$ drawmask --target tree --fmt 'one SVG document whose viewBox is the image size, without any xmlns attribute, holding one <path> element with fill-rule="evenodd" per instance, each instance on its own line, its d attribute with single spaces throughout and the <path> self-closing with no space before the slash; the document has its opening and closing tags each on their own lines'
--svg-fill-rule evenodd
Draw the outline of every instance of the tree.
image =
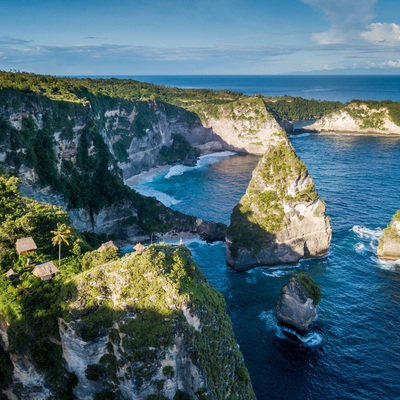
<svg viewBox="0 0 400 400">
<path fill-rule="evenodd" d="M 71 229 L 65 224 L 58 223 L 57 225 L 57 229 L 50 232 L 55 236 L 52 238 L 52 242 L 53 246 L 59 245 L 59 265 L 61 265 L 61 246 L 62 242 L 67 243 L 65 244 L 69 245 L 68 239 L 70 239 L 71 235 Z"/>
</svg>

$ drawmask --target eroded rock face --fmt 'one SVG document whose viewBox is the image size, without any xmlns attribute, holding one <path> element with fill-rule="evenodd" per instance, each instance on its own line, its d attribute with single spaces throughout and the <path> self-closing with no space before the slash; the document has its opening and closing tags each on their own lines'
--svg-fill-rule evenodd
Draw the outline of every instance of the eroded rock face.
<svg viewBox="0 0 400 400">
<path fill-rule="evenodd" d="M 377 254 L 380 259 L 389 260 L 396 260 L 400 259 L 400 209 L 394 216 L 389 226 L 384 230 L 381 238 L 378 245 Z"/>
<path fill-rule="evenodd" d="M 307 296 L 299 280 L 294 276 L 290 278 L 288 283 L 282 288 L 282 292 L 277 301 L 276 306 L 276 312 L 278 320 L 283 324 L 294 328 L 300 331 L 306 331 L 315 319 L 317 314 L 317 307 L 314 302 L 313 299 Z"/>
<path fill-rule="evenodd" d="M 325 214 L 325 204 L 319 198 L 312 180 L 305 166 L 296 155 L 284 132 L 280 132 L 272 138 L 268 149 L 254 171 L 252 178 L 245 194 L 232 212 L 230 225 L 227 232 L 227 264 L 239 271 L 262 265 L 269 266 L 286 263 L 294 263 L 303 258 L 319 256 L 327 253 L 331 239 L 331 229 L 329 219 Z"/>
<path fill-rule="evenodd" d="M 370 106 L 361 102 L 352 102 L 340 110 L 332 113 L 318 120 L 313 124 L 305 127 L 302 129 L 323 132 L 341 132 L 364 133 L 393 134 L 400 134 L 400 127 L 394 123 L 390 117 L 389 110 L 385 107 L 378 106 L 376 107 Z"/>
</svg>

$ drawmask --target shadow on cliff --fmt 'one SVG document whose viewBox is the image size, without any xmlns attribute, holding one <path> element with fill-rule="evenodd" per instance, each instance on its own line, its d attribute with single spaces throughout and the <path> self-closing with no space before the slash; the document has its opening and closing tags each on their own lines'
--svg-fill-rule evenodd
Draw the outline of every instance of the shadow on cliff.
<svg viewBox="0 0 400 400">
<path fill-rule="evenodd" d="M 292 264 L 296 264 L 300 258 L 304 258 L 311 257 L 305 241 L 303 245 L 304 253 L 300 254 L 291 247 L 284 243 L 277 243 L 277 235 L 263 228 L 258 224 L 252 221 L 252 215 L 251 211 L 243 212 L 236 205 L 231 215 L 231 222 L 227 230 L 227 265 L 238 271 L 244 271 L 259 266 L 272 266 Z M 298 241 L 303 242 L 300 237 Z M 293 242 L 294 246 L 297 243 Z"/>
</svg>

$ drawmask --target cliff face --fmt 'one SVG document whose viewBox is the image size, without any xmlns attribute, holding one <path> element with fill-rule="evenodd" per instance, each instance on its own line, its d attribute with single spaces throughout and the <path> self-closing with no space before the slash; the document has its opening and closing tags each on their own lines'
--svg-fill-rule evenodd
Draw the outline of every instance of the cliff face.
<svg viewBox="0 0 400 400">
<path fill-rule="evenodd" d="M 393 134 L 400 134 L 400 127 L 394 122 L 392 117 L 388 108 L 380 104 L 374 105 L 370 105 L 360 102 L 352 102 L 343 108 L 328 115 L 318 120 L 313 124 L 302 128 L 323 132 L 341 132 L 364 133 Z"/>
<path fill-rule="evenodd" d="M 75 225 L 83 230 L 128 236 L 138 236 L 141 231 L 140 223 L 145 217 L 141 209 L 148 214 L 149 206 L 143 206 L 146 202 L 140 195 L 130 196 L 121 187 L 121 179 L 126 179 L 140 172 L 164 163 L 162 152 L 171 147 L 176 136 L 183 137 L 189 145 L 201 152 L 228 150 L 244 151 L 256 154 L 263 154 L 273 134 L 279 130 L 279 126 L 266 109 L 261 98 L 245 98 L 221 104 L 211 104 L 201 101 L 187 109 L 156 100 L 134 101 L 98 96 L 89 96 L 85 103 L 54 100 L 36 93 L 3 89 L 0 93 L 0 167 L 21 177 L 24 194 L 35 199 L 59 205 L 68 210 Z"/>
<path fill-rule="evenodd" d="M 209 109 L 199 110 L 199 113 L 206 122 L 204 123 L 219 137 L 223 140 L 227 149 L 231 150 L 242 151 L 252 154 L 262 155 L 270 142 L 273 135 L 281 130 L 277 122 L 267 110 L 265 104 L 261 98 L 253 97 L 255 98 L 245 98 Z"/>
<path fill-rule="evenodd" d="M 140 255 L 134 253 L 123 258 L 100 266 L 95 266 L 63 282 L 59 295 L 53 302 L 61 301 L 58 323 L 59 337 L 41 338 L 44 347 L 48 347 L 48 343 L 54 343 L 58 349 L 54 366 L 35 365 L 28 354 L 22 355 L 14 354 L 15 348 L 13 341 L 17 336 L 10 337 L 10 351 L 14 369 L 13 380 L 8 390 L 21 398 L 58 398 L 66 390 L 73 391 L 75 398 L 82 399 L 104 398 L 127 399 L 147 399 L 151 396 L 170 399 L 176 398 L 221 399 L 255 399 L 248 373 L 234 337 L 230 320 L 225 311 L 226 306 L 223 297 L 209 285 L 193 261 L 189 250 L 183 246 L 153 245 Z M 1 336 L 8 336 L 5 329 Z M 41 329 L 39 325 L 29 329 Z M 66 368 L 57 373 L 57 368 Z M 11 326 L 9 330 L 17 329 Z"/>
<path fill-rule="evenodd" d="M 390 224 L 387 228 L 383 230 L 382 236 L 380 240 L 378 245 L 377 254 L 380 259 L 389 260 L 396 260 L 400 259 L 400 210 L 394 215 Z"/>
<path fill-rule="evenodd" d="M 329 221 L 325 214 L 325 204 L 319 198 L 312 180 L 305 166 L 296 155 L 284 132 L 280 131 L 273 138 L 267 150 L 254 171 L 252 178 L 245 194 L 232 212 L 231 219 L 226 238 L 227 246 L 227 264 L 237 270 L 243 270 L 262 265 L 266 266 L 287 263 L 295 263 L 301 258 L 320 256 L 327 253 L 331 238 L 331 229 Z"/>
</svg>

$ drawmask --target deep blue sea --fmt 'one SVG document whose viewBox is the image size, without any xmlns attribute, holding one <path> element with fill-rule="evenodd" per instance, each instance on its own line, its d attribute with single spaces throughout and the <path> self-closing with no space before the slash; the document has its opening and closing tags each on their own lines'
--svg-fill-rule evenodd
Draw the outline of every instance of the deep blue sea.
<svg viewBox="0 0 400 400">
<path fill-rule="evenodd" d="M 195 259 L 210 283 L 224 294 L 235 333 L 249 370 L 258 400 L 272 399 L 311 400 L 351 399 L 364 400 L 400 399 L 400 264 L 379 261 L 376 256 L 377 240 L 394 213 L 400 206 L 400 137 L 377 137 L 304 134 L 291 139 L 298 154 L 306 164 L 322 199 L 326 201 L 333 229 L 332 243 L 329 254 L 323 258 L 303 261 L 296 265 L 254 269 L 243 273 L 238 273 L 225 266 L 225 247 L 223 243 L 208 245 L 197 240 L 189 240 L 184 243 L 192 250 Z M 202 157 L 195 168 L 176 166 L 144 175 L 134 187 L 145 194 L 155 195 L 171 207 L 203 218 L 227 223 L 232 209 L 244 192 L 258 157 L 225 152 Z M 287 281 L 289 274 L 296 270 L 306 270 L 321 287 L 322 296 L 317 319 L 306 337 L 295 341 L 287 338 L 277 323 L 273 307 L 281 288 Z M 358 97 L 367 98 L 371 92 L 371 87 L 367 87 Z M 337 98 L 345 98 L 348 92 L 337 91 Z"/>
<path fill-rule="evenodd" d="M 372 100 L 385 100 L 400 101 L 400 75 L 379 76 L 373 75 L 362 75 L 358 76 L 348 75 L 313 75 L 254 75 L 250 76 L 242 75 L 214 76 L 216 75 L 192 76 L 127 76 L 123 78 L 130 78 L 145 82 L 159 84 L 172 87 L 189 88 L 210 88 L 216 90 L 228 89 L 250 95 L 259 93 L 265 96 L 281 96 L 286 95 L 325 100 L 330 100 L 346 102 L 353 99 Z"/>
</svg>

